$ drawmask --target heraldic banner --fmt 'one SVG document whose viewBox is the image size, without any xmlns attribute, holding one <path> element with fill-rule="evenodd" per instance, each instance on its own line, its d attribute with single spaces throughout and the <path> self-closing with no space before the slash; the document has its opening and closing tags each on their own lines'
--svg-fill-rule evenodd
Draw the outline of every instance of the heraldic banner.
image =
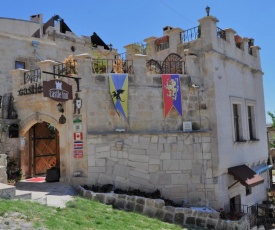
<svg viewBox="0 0 275 230">
<path fill-rule="evenodd" d="M 110 93 L 114 103 L 115 109 L 118 111 L 127 119 L 128 115 L 128 74 L 109 74 Z"/>
<path fill-rule="evenodd" d="M 180 82 L 180 78 L 179 74 L 163 74 L 162 77 L 163 101 L 164 99 L 164 118 L 166 118 L 166 117 L 174 105 L 175 108 L 182 117 L 182 112 L 181 93 Z"/>
</svg>

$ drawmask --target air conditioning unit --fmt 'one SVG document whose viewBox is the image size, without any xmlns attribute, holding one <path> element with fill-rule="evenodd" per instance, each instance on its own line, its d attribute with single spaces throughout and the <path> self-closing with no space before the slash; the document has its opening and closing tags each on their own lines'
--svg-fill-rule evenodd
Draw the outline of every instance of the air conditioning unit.
<svg viewBox="0 0 275 230">
<path fill-rule="evenodd" d="M 192 131 L 192 122 L 190 121 L 184 121 L 183 124 L 183 131 Z"/>
</svg>

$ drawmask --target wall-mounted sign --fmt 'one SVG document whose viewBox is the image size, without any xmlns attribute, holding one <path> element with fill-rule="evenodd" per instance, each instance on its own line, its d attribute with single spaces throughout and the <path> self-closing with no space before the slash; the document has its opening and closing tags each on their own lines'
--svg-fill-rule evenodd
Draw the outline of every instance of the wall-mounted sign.
<svg viewBox="0 0 275 230">
<path fill-rule="evenodd" d="M 73 99 L 72 92 L 72 86 L 60 80 L 55 79 L 57 80 L 43 81 L 43 93 L 44 97 L 48 97 L 56 101 L 62 102 Z"/>
<path fill-rule="evenodd" d="M 27 87 L 22 88 L 18 90 L 18 96 L 20 96 L 32 94 L 38 94 L 43 92 L 43 86 L 42 86 L 39 84 L 36 83 Z"/>
<path fill-rule="evenodd" d="M 74 141 L 74 149 L 82 149 L 83 147 L 83 142 L 81 141 Z"/>
<path fill-rule="evenodd" d="M 74 158 L 83 158 L 83 151 L 81 150 L 74 150 Z"/>
<path fill-rule="evenodd" d="M 83 140 L 83 133 L 81 132 L 77 132 L 75 133 L 74 134 L 74 140 L 77 141 Z"/>
</svg>

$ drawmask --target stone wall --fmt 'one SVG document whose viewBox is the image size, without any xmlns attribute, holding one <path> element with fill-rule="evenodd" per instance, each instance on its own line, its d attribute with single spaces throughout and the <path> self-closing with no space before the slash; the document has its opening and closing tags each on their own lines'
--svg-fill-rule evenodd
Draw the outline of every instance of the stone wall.
<svg viewBox="0 0 275 230">
<path fill-rule="evenodd" d="M 170 223 L 174 223 L 183 226 L 191 225 L 192 226 L 201 227 L 207 229 L 219 229 L 217 230 L 232 229 L 241 230 L 250 229 L 249 220 L 249 216 L 245 215 L 241 220 L 237 221 L 233 221 L 223 220 L 219 218 L 219 213 L 214 210 L 210 212 L 199 211 L 189 208 L 177 207 L 165 206 L 164 200 L 158 199 L 152 199 L 135 196 L 122 195 L 111 193 L 97 193 L 87 190 L 78 185 L 77 190 L 83 197 L 96 201 L 98 201 L 107 205 L 111 205 L 115 208 L 128 211 L 135 212 Z M 256 227 L 252 229 L 265 229 Z"/>
<path fill-rule="evenodd" d="M 133 134 L 129 133 L 121 134 L 114 133 L 109 135 L 102 135 L 98 136 L 88 135 L 88 184 L 112 184 L 119 188 L 126 189 L 131 188 L 140 189 L 148 192 L 158 189 L 164 197 L 182 203 L 183 199 L 193 200 L 195 202 L 202 202 L 215 207 L 214 187 L 217 183 L 217 178 L 213 178 L 212 171 L 212 157 L 210 143 L 211 141 L 210 132 L 190 133 L 179 132 L 177 133 Z"/>
<path fill-rule="evenodd" d="M 7 155 L 5 154 L 0 154 L 0 183 L 7 183 L 7 175 L 6 171 L 7 161 L 6 159 Z"/>
</svg>

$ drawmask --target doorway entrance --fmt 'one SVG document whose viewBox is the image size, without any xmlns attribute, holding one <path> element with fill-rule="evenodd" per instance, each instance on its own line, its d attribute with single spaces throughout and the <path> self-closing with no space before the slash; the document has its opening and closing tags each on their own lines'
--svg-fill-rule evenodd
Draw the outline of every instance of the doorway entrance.
<svg viewBox="0 0 275 230">
<path fill-rule="evenodd" d="M 230 212 L 240 212 L 241 210 L 241 196 L 239 195 L 236 196 L 231 198 L 230 201 Z"/>
<path fill-rule="evenodd" d="M 29 170 L 31 177 L 37 176 L 46 175 L 47 170 L 50 168 L 55 167 L 59 168 L 60 159 L 59 142 L 59 133 L 57 129 L 52 125 L 46 122 L 37 123 L 31 127 L 29 131 L 29 135 L 30 144 L 29 148 L 30 152 L 29 157 L 29 162 L 31 162 Z"/>
</svg>

